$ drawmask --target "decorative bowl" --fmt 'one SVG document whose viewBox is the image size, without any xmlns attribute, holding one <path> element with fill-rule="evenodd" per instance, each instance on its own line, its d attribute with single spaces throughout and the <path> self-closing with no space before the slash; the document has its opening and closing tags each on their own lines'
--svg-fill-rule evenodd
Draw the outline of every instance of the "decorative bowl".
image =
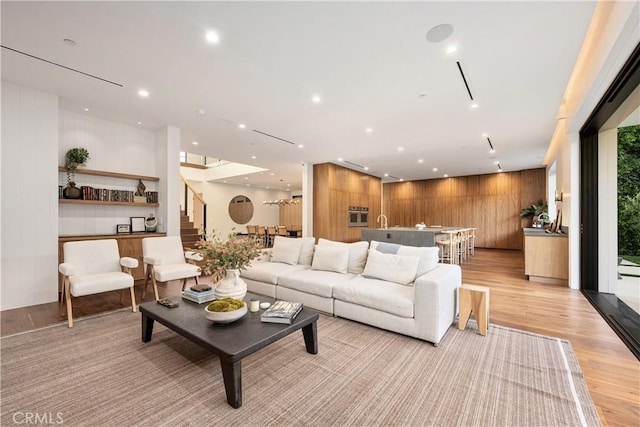
<svg viewBox="0 0 640 427">
<path fill-rule="evenodd" d="M 209 320 L 215 323 L 230 323 L 239 319 L 244 316 L 248 312 L 246 302 L 242 307 L 236 310 L 219 312 L 210 310 L 209 307 L 209 303 L 205 308 L 205 317 Z"/>
</svg>

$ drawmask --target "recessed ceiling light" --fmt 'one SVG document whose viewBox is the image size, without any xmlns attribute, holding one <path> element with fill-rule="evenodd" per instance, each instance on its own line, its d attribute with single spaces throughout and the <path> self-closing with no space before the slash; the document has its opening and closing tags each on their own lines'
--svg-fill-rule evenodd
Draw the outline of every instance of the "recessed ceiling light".
<svg viewBox="0 0 640 427">
<path fill-rule="evenodd" d="M 422 159 L 418 159 L 418 163 L 422 163 L 425 161 Z"/>
<path fill-rule="evenodd" d="M 76 46 L 77 44 L 74 40 L 66 38 L 62 40 L 64 43 L 70 46 Z"/>
<path fill-rule="evenodd" d="M 264 187 L 267 189 L 269 189 L 269 186 Z"/>
<path fill-rule="evenodd" d="M 241 123 L 237 126 L 241 129 L 245 129 L 246 127 L 246 125 L 242 123 Z"/>
<path fill-rule="evenodd" d="M 270 176 L 274 176 L 275 175 L 272 171 L 270 174 Z"/>
<path fill-rule="evenodd" d="M 389 173 L 384 173 L 384 176 L 387 177 L 389 176 Z"/>
<path fill-rule="evenodd" d="M 342 162 L 343 160 L 343 158 L 338 158 L 337 161 Z"/>
<path fill-rule="evenodd" d="M 198 141 L 192 141 L 192 145 L 198 145 Z"/>
<path fill-rule="evenodd" d="M 251 185 L 247 183 L 246 186 L 250 186 Z"/>
<path fill-rule="evenodd" d="M 398 146 L 397 151 L 402 152 L 404 151 L 404 147 L 399 147 Z"/>
<path fill-rule="evenodd" d="M 448 174 L 444 174 L 443 177 L 447 178 L 448 176 Z"/>
<path fill-rule="evenodd" d="M 475 103 L 475 102 L 471 104 L 470 107 L 471 109 L 475 109 L 478 108 L 479 104 L 478 106 L 478 103 Z"/>
<path fill-rule="evenodd" d="M 362 169 L 366 170 L 369 170 L 369 167 L 366 166 Z"/>
<path fill-rule="evenodd" d="M 290 184 L 288 182 L 287 186 L 290 187 Z"/>
<path fill-rule="evenodd" d="M 491 154 L 493 154 L 497 151 L 494 149 L 490 149 L 489 152 Z"/>
<path fill-rule="evenodd" d="M 486 138 L 490 135 L 488 133 L 484 133 L 480 136 L 482 136 L 482 138 Z"/>
<path fill-rule="evenodd" d="M 289 187 L 288 189 L 287 187 L 286 191 L 290 191 Z"/>
<path fill-rule="evenodd" d="M 318 104 L 320 103 L 322 99 L 321 99 L 320 95 L 316 94 L 314 94 L 311 99 L 314 104 Z"/>
<path fill-rule="evenodd" d="M 403 178 L 400 178 L 399 181 L 404 181 Z"/>
<path fill-rule="evenodd" d="M 223 183 L 227 183 L 226 179 L 225 181 L 224 179 Z"/>
<path fill-rule="evenodd" d="M 246 177 L 243 179 L 247 180 L 250 178 Z"/>
<path fill-rule="evenodd" d="M 457 46 L 453 45 L 449 46 L 445 49 L 446 54 L 452 54 L 456 52 L 457 50 Z"/>
<path fill-rule="evenodd" d="M 437 172 L 438 170 L 437 166 L 436 168 L 435 166 L 432 170 L 434 171 L 432 172 Z"/>
<path fill-rule="evenodd" d="M 304 145 L 302 144 L 298 144 L 298 148 L 304 148 Z"/>
<path fill-rule="evenodd" d="M 502 168 L 500 168 L 499 167 L 498 172 L 502 173 L 500 172 L 503 172 Z"/>
<path fill-rule="evenodd" d="M 149 96 L 149 92 L 148 91 L 144 89 L 141 89 L 138 91 L 138 95 L 145 98 Z"/>
<path fill-rule="evenodd" d="M 88 108 L 84 108 L 84 112 L 85 111 L 87 112 L 91 110 Z"/>
<path fill-rule="evenodd" d="M 205 37 L 208 43 L 215 44 L 217 44 L 220 40 L 220 38 L 216 31 L 210 30 L 208 32 L 207 30 Z"/>
<path fill-rule="evenodd" d="M 427 33 L 426 36 L 427 41 L 434 43 L 437 43 L 445 40 L 450 37 L 453 33 L 453 26 L 450 24 L 439 24 L 430 29 Z"/>
<path fill-rule="evenodd" d="M 142 122 L 140 121 L 137 122 L 138 125 L 142 125 Z"/>
<path fill-rule="evenodd" d="M 251 156 L 252 159 L 256 159 L 256 156 L 254 155 Z"/>
<path fill-rule="evenodd" d="M 366 128 L 365 131 L 366 133 L 371 134 L 373 131 L 373 129 L 371 128 Z"/>
</svg>

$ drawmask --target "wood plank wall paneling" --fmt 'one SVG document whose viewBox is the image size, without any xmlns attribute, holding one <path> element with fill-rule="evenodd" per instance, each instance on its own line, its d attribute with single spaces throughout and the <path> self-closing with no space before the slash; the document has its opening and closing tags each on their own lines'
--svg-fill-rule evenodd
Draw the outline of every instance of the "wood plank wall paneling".
<svg viewBox="0 0 640 427">
<path fill-rule="evenodd" d="M 302 199 L 296 199 L 301 203 L 289 205 L 279 205 L 279 225 L 285 225 L 288 230 L 302 230 Z"/>
<path fill-rule="evenodd" d="M 376 219 L 380 215 L 381 197 L 381 182 L 379 178 L 329 163 L 314 165 L 314 177 L 313 204 L 314 208 L 313 221 L 314 237 L 346 242 L 360 241 L 362 227 L 348 227 L 347 212 L 349 206 L 363 206 L 369 208 L 369 227 L 376 227 Z"/>
<path fill-rule="evenodd" d="M 417 223 L 424 222 L 429 225 L 477 227 L 476 247 L 508 249 L 523 249 L 522 227 L 530 226 L 530 219 L 521 219 L 519 213 L 522 208 L 534 203 L 539 199 L 546 199 L 546 169 L 540 168 L 515 172 L 396 183 L 384 184 L 384 213 L 389 217 L 389 226 L 413 226 Z"/>
</svg>

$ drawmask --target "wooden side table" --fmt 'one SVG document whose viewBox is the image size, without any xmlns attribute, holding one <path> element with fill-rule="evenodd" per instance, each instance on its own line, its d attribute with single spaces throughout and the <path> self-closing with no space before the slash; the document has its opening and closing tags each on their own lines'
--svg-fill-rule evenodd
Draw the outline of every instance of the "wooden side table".
<svg viewBox="0 0 640 427">
<path fill-rule="evenodd" d="M 481 335 L 486 336 L 489 319 L 489 287 L 467 284 L 463 284 L 459 289 L 459 314 L 458 329 L 464 330 L 472 312 L 478 324 L 479 330 Z"/>
</svg>

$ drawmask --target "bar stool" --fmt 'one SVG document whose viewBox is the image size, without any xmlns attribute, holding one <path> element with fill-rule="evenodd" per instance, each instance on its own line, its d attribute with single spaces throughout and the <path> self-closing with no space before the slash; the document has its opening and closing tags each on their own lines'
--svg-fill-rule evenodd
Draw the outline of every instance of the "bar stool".
<svg viewBox="0 0 640 427">
<path fill-rule="evenodd" d="M 475 246 L 476 228 L 469 228 L 468 235 L 467 249 L 468 253 L 471 257 L 475 255 Z"/>
<path fill-rule="evenodd" d="M 452 230 L 448 230 L 440 233 L 447 236 L 443 239 L 436 240 L 436 244 L 440 250 L 440 262 L 444 263 L 447 262 L 451 264 L 458 264 L 458 244 L 456 235 L 456 231 Z"/>
</svg>

